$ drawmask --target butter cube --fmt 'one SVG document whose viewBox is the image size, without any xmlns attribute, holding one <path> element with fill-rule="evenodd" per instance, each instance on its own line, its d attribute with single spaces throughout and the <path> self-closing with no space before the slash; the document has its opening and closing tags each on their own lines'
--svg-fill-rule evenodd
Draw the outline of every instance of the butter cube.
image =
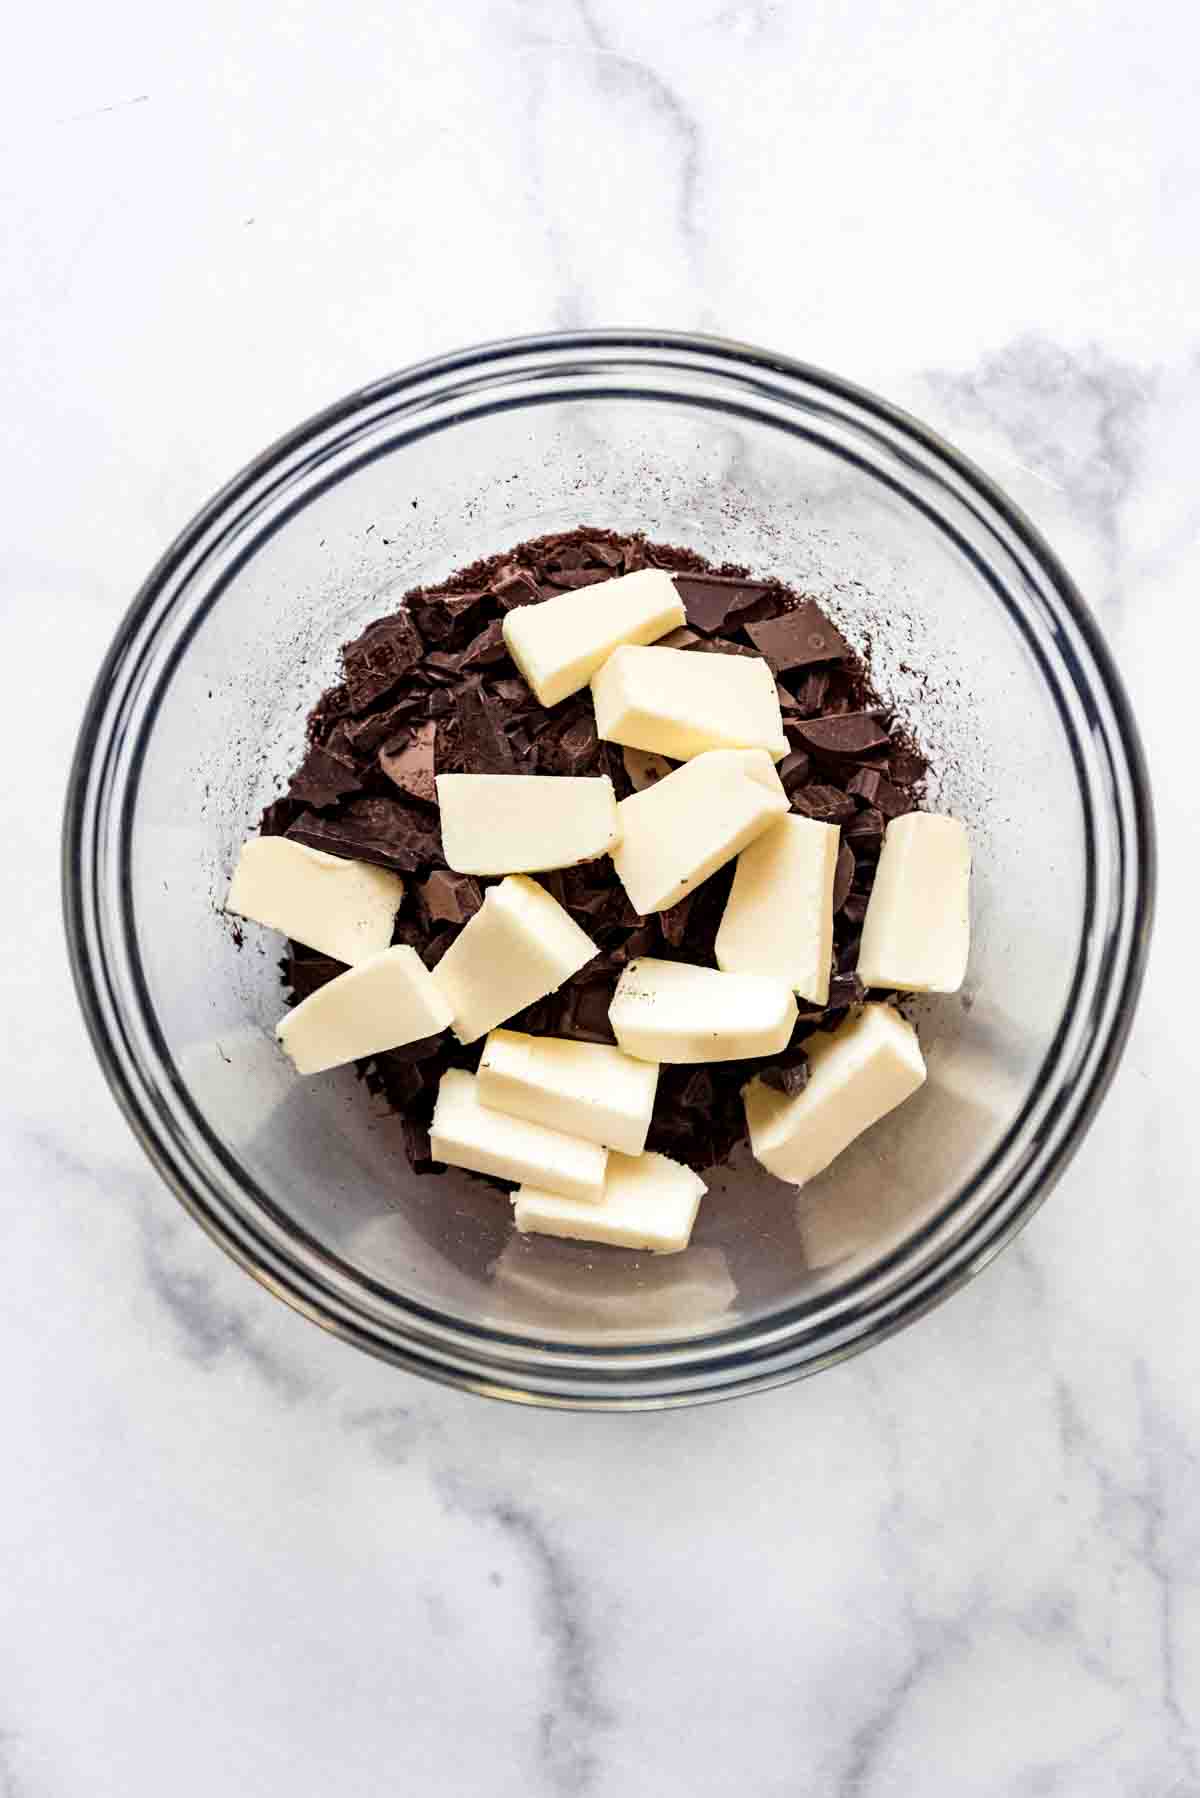
<svg viewBox="0 0 1200 1798">
<path fill-rule="evenodd" d="M 599 1203 L 579 1203 L 530 1184 L 521 1186 L 513 1198 L 516 1230 L 572 1238 L 671 1255 L 686 1249 L 706 1185 L 693 1171 L 660 1154 L 646 1153 L 633 1157 L 611 1152 L 603 1192 Z"/>
<path fill-rule="evenodd" d="M 806 1087 L 790 1098 L 755 1079 L 742 1091 L 753 1153 L 772 1174 L 799 1187 L 819 1173 L 853 1140 L 918 1089 L 927 1075 L 915 1029 L 890 1006 L 872 1003 L 830 1033 L 816 1032 L 805 1044 L 810 1064 Z"/>
<path fill-rule="evenodd" d="M 542 705 L 551 707 L 586 685 L 595 672 L 622 643 L 648 644 L 685 622 L 685 610 L 668 573 L 647 569 L 558 595 L 508 612 L 502 630 L 510 654 Z"/>
<path fill-rule="evenodd" d="M 621 839 L 613 851 L 613 863 L 635 910 L 643 916 L 671 907 L 743 849 L 789 809 L 789 803 L 769 754 L 763 750 L 724 750 L 701 753 L 647 789 L 623 800 L 618 807 Z"/>
<path fill-rule="evenodd" d="M 521 876 L 510 876 L 487 892 L 481 907 L 468 922 L 433 971 L 433 978 L 452 1009 L 454 1034 L 464 1043 L 472 1042 L 531 1003 L 556 990 L 598 953 L 597 947 L 550 894 L 533 881 Z"/>
<path fill-rule="evenodd" d="M 551 1037 L 538 1037 L 501 1029 L 490 1032 L 478 1068 L 478 1092 L 483 1105 L 633 1155 L 642 1153 L 652 1115 L 659 1070 L 655 1062 L 633 1059 L 616 1047 Z"/>
<path fill-rule="evenodd" d="M 277 1038 L 301 1074 L 313 1074 L 442 1032 L 451 1022 L 450 1008 L 414 949 L 396 945 L 346 970 L 292 1009 L 276 1028 Z"/>
<path fill-rule="evenodd" d="M 430 1131 L 431 1153 L 435 1159 L 467 1170 L 530 1185 L 584 1205 L 598 1203 L 602 1197 L 608 1152 L 603 1147 L 482 1106 L 475 1077 L 462 1070 L 449 1069 L 442 1075 Z"/>
<path fill-rule="evenodd" d="M 436 779 L 443 847 L 447 864 L 458 872 L 475 875 L 539 872 L 573 866 L 609 853 L 619 836 L 617 806 L 611 780 L 605 777 L 445 774 Z"/>
<path fill-rule="evenodd" d="M 224 910 L 274 929 L 328 957 L 351 965 L 387 949 L 404 891 L 403 879 L 387 870 L 317 851 L 279 836 L 253 838 L 242 846 Z"/>
<path fill-rule="evenodd" d="M 914 812 L 889 822 L 863 925 L 857 972 L 868 987 L 951 993 L 960 988 L 966 971 L 970 941 L 969 908 L 970 844 L 962 822 L 946 816 Z"/>
<path fill-rule="evenodd" d="M 722 971 L 764 974 L 785 980 L 795 991 L 819 1007 L 828 1003 L 833 941 L 833 888 L 839 850 L 839 828 L 791 814 L 780 819 L 739 854 L 733 886 L 716 936 L 715 957 Z"/>
<path fill-rule="evenodd" d="M 610 1024 L 622 1050 L 640 1059 L 676 1064 L 720 1061 L 776 1054 L 787 1045 L 798 1016 L 794 994 L 786 981 L 756 975 L 727 973 L 695 965 L 653 958 L 638 958 L 622 971 L 609 1012 Z"/>
<path fill-rule="evenodd" d="M 593 676 L 591 684 L 599 737 L 616 743 L 684 761 L 708 750 L 761 748 L 776 762 L 788 753 L 775 677 L 764 659 L 717 653 L 695 654 L 668 647 L 620 646 Z"/>
</svg>

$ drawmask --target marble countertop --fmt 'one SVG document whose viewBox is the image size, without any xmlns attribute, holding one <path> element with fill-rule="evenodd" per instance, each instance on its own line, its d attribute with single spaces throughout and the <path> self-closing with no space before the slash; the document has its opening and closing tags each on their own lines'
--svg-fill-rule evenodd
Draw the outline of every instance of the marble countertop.
<svg viewBox="0 0 1200 1798">
<path fill-rule="evenodd" d="M 1197 1306 L 1196 1029 L 1173 995 L 1200 857 L 1191 713 L 1149 709 L 1150 679 L 1199 655 L 1200 145 L 1194 122 L 1199 15 L 1180 0 L 768 4 L 758 0 L 419 0 L 417 5 L 80 5 L 27 11 L 1 71 L 5 739 L 4 1042 L 0 1052 L 0 1348 L 7 1371 L 0 1509 L 0 1793 L 5 1798 L 374 1798 L 385 1791 L 442 1798 L 927 1798 L 1191 1798 L 1200 1792 L 1200 1310 Z M 657 1417 L 545 1416 L 442 1391 L 367 1360 L 303 1322 L 226 1262 L 160 1186 L 118 1117 L 85 1043 L 65 964 L 58 913 L 55 815 L 78 716 L 100 655 L 140 576 L 195 506 L 268 439 L 358 383 L 425 355 L 513 332 L 602 323 L 701 328 L 755 340 L 861 379 L 943 427 L 1033 512 L 1094 602 L 1131 686 L 1157 780 L 1164 874 L 1155 957 L 1128 1053 L 1100 1119 L 1053 1199 L 983 1278 L 899 1339 L 814 1381 L 734 1404 Z"/>
</svg>

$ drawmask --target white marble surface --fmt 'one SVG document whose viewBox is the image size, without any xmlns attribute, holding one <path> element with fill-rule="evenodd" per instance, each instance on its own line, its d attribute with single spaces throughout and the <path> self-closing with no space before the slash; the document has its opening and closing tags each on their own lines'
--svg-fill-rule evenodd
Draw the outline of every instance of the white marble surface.
<svg viewBox="0 0 1200 1798">
<path fill-rule="evenodd" d="M 1198 13 L 1180 0 L 957 1 L 533 0 L 86 6 L 25 12 L 0 66 L 5 849 L 0 954 L 7 1028 L 0 1054 L 0 1351 L 6 1368 L 0 1514 L 0 1793 L 5 1798 L 368 1798 L 380 1793 L 499 1798 L 828 1798 L 1189 1798 L 1200 1792 L 1200 1425 L 1195 1024 L 1173 995 L 1200 866 L 1193 717 L 1142 712 L 1165 832 L 1157 953 L 1127 1058 L 1098 1124 L 1053 1200 L 987 1275 L 899 1340 L 810 1384 L 699 1412 L 622 1419 L 530 1414 L 429 1388 L 330 1341 L 247 1281 L 191 1225 L 148 1170 L 105 1093 L 77 1020 L 57 922 L 56 800 L 89 679 L 131 591 L 164 542 L 222 479 L 282 428 L 367 378 L 440 349 L 553 324 L 652 324 L 726 331 L 841 369 L 942 423 L 1030 507 L 1093 597 L 1138 699 L 1168 659 L 1197 684 L 1200 412 L 1200 143 L 1195 126 Z"/>
</svg>

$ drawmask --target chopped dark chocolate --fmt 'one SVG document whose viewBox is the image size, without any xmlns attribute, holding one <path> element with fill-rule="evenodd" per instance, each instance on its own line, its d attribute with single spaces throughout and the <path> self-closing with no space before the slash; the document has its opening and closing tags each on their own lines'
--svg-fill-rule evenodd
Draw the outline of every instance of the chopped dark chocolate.
<svg viewBox="0 0 1200 1798">
<path fill-rule="evenodd" d="M 778 765 L 777 772 L 786 792 L 791 798 L 797 789 L 806 785 L 811 776 L 811 759 L 805 750 L 796 750 L 788 754 Z"/>
<path fill-rule="evenodd" d="M 703 646 L 704 640 L 698 633 L 682 625 L 657 640 L 655 646 L 685 650 Z"/>
<path fill-rule="evenodd" d="M 285 835 L 302 809 L 297 803 L 285 795 L 273 801 L 264 809 L 259 826 L 259 834 L 264 837 L 269 836 Z"/>
<path fill-rule="evenodd" d="M 433 720 L 418 725 L 410 734 L 396 737 L 379 752 L 379 764 L 382 771 L 396 786 L 414 798 L 428 804 L 436 804 L 434 765 L 436 725 Z"/>
<path fill-rule="evenodd" d="M 346 971 L 346 965 L 330 958 L 307 953 L 299 953 L 293 948 L 293 952 L 280 963 L 285 983 L 291 988 L 293 1003 L 299 1003 Z"/>
<path fill-rule="evenodd" d="M 585 985 L 573 984 L 563 990 L 559 1021 L 559 1033 L 576 1040 L 613 1044 L 616 1040 L 609 1022 L 609 1013 L 613 992 L 613 984 L 609 981 L 593 981 Z"/>
<path fill-rule="evenodd" d="M 844 837 L 858 853 L 877 853 L 882 841 L 884 830 L 884 820 L 882 814 L 872 806 L 858 812 L 844 827 Z"/>
<path fill-rule="evenodd" d="M 829 673 L 824 670 L 814 670 L 795 683 L 794 690 L 797 710 L 805 717 L 811 717 L 820 712 L 826 701 L 830 683 Z"/>
<path fill-rule="evenodd" d="M 311 743 L 300 766 L 292 777 L 289 788 L 289 796 L 299 803 L 320 809 L 332 805 L 341 797 L 361 790 L 362 782 L 353 759 L 348 753 L 337 754 L 332 736 L 329 747 Z"/>
<path fill-rule="evenodd" d="M 747 634 L 757 649 L 768 661 L 776 673 L 820 663 L 845 659 L 852 655 L 850 645 L 814 602 L 806 600 L 793 610 L 773 619 L 746 624 Z"/>
<path fill-rule="evenodd" d="M 396 735 L 410 723 L 427 712 L 432 695 L 414 690 L 383 711 L 367 713 L 362 719 L 349 721 L 344 727 L 345 737 L 352 753 L 368 767 L 381 746 Z"/>
<path fill-rule="evenodd" d="M 457 695 L 457 714 L 459 753 L 464 769 L 480 774 L 514 774 L 519 772 L 516 754 L 503 725 L 502 707 L 489 696 L 477 677 L 464 685 Z"/>
<path fill-rule="evenodd" d="M 718 632 L 766 599 L 784 603 L 784 597 L 778 588 L 766 583 L 740 577 L 699 574 L 675 573 L 673 580 L 685 608 L 689 625 L 709 636 Z"/>
<path fill-rule="evenodd" d="M 838 971 L 831 976 L 828 1006 L 830 1011 L 840 1010 L 850 1006 L 860 1005 L 865 998 L 866 988 L 856 972 Z"/>
<path fill-rule="evenodd" d="M 368 796 L 351 801 L 328 818 L 311 812 L 302 813 L 285 833 L 290 839 L 330 854 L 412 873 L 425 865 L 442 861 L 440 830 L 436 819 L 423 810 L 386 797 Z"/>
<path fill-rule="evenodd" d="M 692 896 L 689 894 L 672 906 L 658 913 L 659 928 L 665 943 L 673 948 L 681 946 L 685 937 L 691 905 Z"/>
<path fill-rule="evenodd" d="M 508 650 L 503 638 L 501 620 L 492 620 L 468 645 L 461 655 L 460 666 L 464 671 L 493 667 L 508 659 Z"/>
<path fill-rule="evenodd" d="M 798 726 L 799 734 L 811 750 L 823 758 L 840 761 L 857 759 L 888 746 L 889 738 L 876 717 L 868 712 L 849 712 L 807 720 Z"/>
<path fill-rule="evenodd" d="M 889 760 L 890 777 L 895 784 L 907 787 L 915 784 L 924 778 L 928 770 L 927 765 L 923 757 L 914 750 L 901 747 L 892 750 Z"/>
<path fill-rule="evenodd" d="M 891 782 L 885 774 L 874 768 L 864 767 L 857 771 L 847 785 L 847 791 L 863 802 L 865 806 L 877 808 L 888 820 L 905 814 L 913 809 L 914 801 L 911 795 Z"/>
<path fill-rule="evenodd" d="M 842 907 L 842 916 L 848 925 L 856 927 L 861 926 L 865 918 L 870 895 L 852 889 L 846 898 Z"/>
<path fill-rule="evenodd" d="M 428 931 L 441 924 L 460 926 L 478 911 L 482 903 L 482 893 L 478 883 L 473 877 L 444 869 L 434 869 L 416 888 L 416 900 L 422 924 Z"/>
<path fill-rule="evenodd" d="M 805 1089 L 808 1081 L 809 1067 L 807 1056 L 801 1051 L 796 1059 L 781 1060 L 763 1068 L 759 1077 L 763 1084 L 791 1098 Z"/>
<path fill-rule="evenodd" d="M 667 758 L 655 753 L 626 747 L 621 751 L 624 766 L 634 790 L 639 791 L 645 790 L 673 771 L 674 765 Z"/>
<path fill-rule="evenodd" d="M 705 1067 L 698 1067 L 688 1075 L 678 1093 L 678 1101 L 685 1109 L 707 1111 L 712 1105 L 714 1094 L 714 1088 L 712 1076 Z"/>
<path fill-rule="evenodd" d="M 840 844 L 833 886 L 832 908 L 835 916 L 842 910 L 849 895 L 856 870 L 856 864 L 853 850 L 848 843 L 844 841 Z"/>
<path fill-rule="evenodd" d="M 482 619 L 489 595 L 482 591 L 461 593 L 431 592 L 412 599 L 411 608 L 418 627 L 425 641 L 445 651 L 463 647 L 471 638 Z"/>
<path fill-rule="evenodd" d="M 422 658 L 424 647 L 407 609 L 371 624 L 357 639 L 343 647 L 342 653 L 345 682 L 352 710 L 357 714 L 364 712 L 392 692 L 404 677 Z"/>
<path fill-rule="evenodd" d="M 541 597 L 536 582 L 528 571 L 513 563 L 508 563 L 498 570 L 491 583 L 491 590 L 503 610 L 507 611 L 518 606 L 535 602 Z"/>
<path fill-rule="evenodd" d="M 857 810 L 854 800 L 840 789 L 829 785 L 816 783 L 799 788 L 789 794 L 793 810 L 805 816 L 829 823 L 845 824 L 856 817 Z"/>
</svg>

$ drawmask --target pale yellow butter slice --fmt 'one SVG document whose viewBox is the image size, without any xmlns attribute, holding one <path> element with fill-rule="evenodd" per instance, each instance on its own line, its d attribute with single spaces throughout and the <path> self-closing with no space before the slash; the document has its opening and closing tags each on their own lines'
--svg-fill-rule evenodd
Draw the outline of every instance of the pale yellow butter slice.
<svg viewBox="0 0 1200 1798">
<path fill-rule="evenodd" d="M 777 762 L 788 753 L 775 678 L 765 659 L 630 645 L 619 647 L 593 676 L 591 683 L 599 737 L 622 745 L 684 761 L 713 749 L 763 749 Z"/>
<path fill-rule="evenodd" d="M 436 782 L 444 856 L 451 869 L 473 875 L 540 872 L 570 867 L 599 857 L 611 851 L 619 835 L 616 798 L 609 777 L 441 774 Z"/>
<path fill-rule="evenodd" d="M 756 1079 L 748 1084 L 743 1093 L 752 1150 L 757 1159 L 779 1178 L 800 1186 L 826 1168 L 854 1139 L 916 1091 L 926 1079 L 926 1069 L 915 1029 L 890 1006 L 870 1003 L 830 1034 L 817 1032 L 804 1044 L 810 1061 L 807 1085 L 790 1098 Z"/>
<path fill-rule="evenodd" d="M 483 903 L 433 970 L 433 977 L 452 1010 L 454 1032 L 464 1044 L 473 1041 L 533 1002 L 554 991 L 598 953 L 596 945 L 547 891 L 525 876 L 510 876 L 486 892 Z"/>
<path fill-rule="evenodd" d="M 656 1093 L 659 1071 L 657 1063 L 632 1058 L 616 1047 L 552 1037 L 539 1037 L 501 1029 L 490 1032 L 478 1068 L 478 1089 L 482 1104 L 635 1156 L 644 1149 Z"/>
<path fill-rule="evenodd" d="M 685 610 L 668 573 L 649 569 L 598 583 L 510 611 L 504 620 L 503 636 L 510 655 L 543 706 L 552 706 L 582 688 L 619 645 L 627 643 L 648 644 L 685 622 Z"/>
<path fill-rule="evenodd" d="M 277 1038 L 301 1074 L 312 1074 L 437 1034 L 450 1026 L 450 1008 L 414 949 L 396 945 L 348 969 L 292 1009 L 276 1028 Z"/>
<path fill-rule="evenodd" d="M 351 965 L 388 948 L 396 915 L 404 895 L 404 884 L 399 875 L 371 865 L 326 854 L 280 836 L 253 838 L 242 846 L 224 910 L 271 928 L 331 958 Z"/>
<path fill-rule="evenodd" d="M 618 804 L 621 837 L 613 852 L 613 863 L 636 912 L 646 916 L 674 905 L 744 848 L 790 808 L 770 755 L 765 750 L 717 750 L 698 755 L 644 791 L 632 795 Z"/>
<path fill-rule="evenodd" d="M 718 967 L 729 972 L 755 973 L 781 978 L 811 1003 L 822 1006 L 828 1003 L 833 941 L 833 890 L 839 850 L 840 828 L 791 814 L 776 821 L 739 855 L 734 880 L 714 945 Z"/>
<path fill-rule="evenodd" d="M 970 948 L 969 889 L 971 859 L 969 839 L 961 821 L 947 816 L 914 812 L 889 822 L 864 921 L 857 971 L 867 987 L 948 993 L 958 991 L 965 975 Z"/>
<path fill-rule="evenodd" d="M 727 973 L 691 964 L 646 957 L 630 963 L 621 974 L 608 1016 L 620 1048 L 637 1058 L 674 1064 L 712 1062 L 777 1054 L 787 1045 L 798 1016 L 794 993 L 784 980 L 753 975 Z"/>
<path fill-rule="evenodd" d="M 449 1069 L 442 1075 L 430 1131 L 431 1153 L 435 1159 L 470 1171 L 537 1186 L 583 1204 L 595 1204 L 602 1198 L 608 1151 L 603 1147 L 482 1106 L 476 1078 L 463 1070 Z"/>
<path fill-rule="evenodd" d="M 577 1203 L 531 1184 L 523 1185 L 513 1197 L 516 1229 L 524 1233 L 539 1233 L 667 1254 L 678 1253 L 687 1247 L 706 1184 L 690 1169 L 662 1155 L 648 1152 L 635 1157 L 611 1152 L 603 1192 L 598 1203 Z"/>
</svg>

